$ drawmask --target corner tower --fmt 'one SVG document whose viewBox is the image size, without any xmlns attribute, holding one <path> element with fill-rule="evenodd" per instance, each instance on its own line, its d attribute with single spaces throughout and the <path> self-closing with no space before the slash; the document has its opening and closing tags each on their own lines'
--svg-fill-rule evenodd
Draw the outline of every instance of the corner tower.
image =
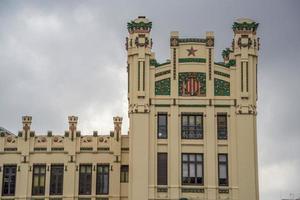
<svg viewBox="0 0 300 200">
<path fill-rule="evenodd" d="M 128 54 L 128 89 L 129 111 L 129 116 L 130 124 L 129 129 L 130 133 L 129 138 L 130 136 L 129 175 L 129 199 L 134 200 L 148 199 L 148 171 L 149 137 L 149 99 L 150 91 L 149 68 L 151 52 L 152 42 L 150 35 L 152 24 L 146 17 L 141 16 L 127 24 L 129 35 L 126 39 L 126 47 Z"/>
</svg>

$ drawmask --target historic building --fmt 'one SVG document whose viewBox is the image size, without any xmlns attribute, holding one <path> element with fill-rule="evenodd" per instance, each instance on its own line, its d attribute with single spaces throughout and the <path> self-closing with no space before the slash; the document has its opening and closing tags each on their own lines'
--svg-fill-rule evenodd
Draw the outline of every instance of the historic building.
<svg viewBox="0 0 300 200">
<path fill-rule="evenodd" d="M 32 117 L 23 116 L 23 129 L 16 135 L 2 128 L 0 130 L 0 199 L 54 199 L 109 200 L 184 199 L 215 200 L 219 199 L 252 200 L 259 199 L 258 183 L 256 127 L 257 75 L 257 59 L 260 39 L 255 35 L 259 24 L 249 19 L 238 19 L 232 26 L 234 34 L 231 48 L 226 48 L 222 53 L 224 62 L 214 62 L 214 36 L 212 32 L 207 32 L 205 38 L 181 38 L 178 32 L 170 32 L 170 59 L 163 63 L 156 62 L 155 55 L 151 50 L 153 44 L 150 35 L 152 24 L 146 17 L 139 17 L 127 24 L 129 35 L 126 39 L 126 49 L 128 53 L 128 94 L 129 106 L 128 110 L 130 126 L 128 135 L 121 135 L 122 117 L 113 117 L 114 129 L 109 135 L 100 135 L 96 132 L 91 135 L 82 134 L 77 128 L 78 117 L 69 116 L 69 129 L 63 134 L 54 135 L 50 130 L 46 135 L 38 135 L 31 129 Z"/>
</svg>

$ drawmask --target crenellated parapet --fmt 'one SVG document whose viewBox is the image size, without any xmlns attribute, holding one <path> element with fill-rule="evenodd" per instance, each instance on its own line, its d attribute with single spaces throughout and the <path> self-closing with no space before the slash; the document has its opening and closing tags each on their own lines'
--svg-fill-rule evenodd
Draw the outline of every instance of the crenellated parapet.
<svg viewBox="0 0 300 200">
<path fill-rule="evenodd" d="M 64 133 L 66 134 L 53 134 L 52 131 L 48 131 L 47 134 L 35 134 L 35 130 L 31 130 L 32 116 L 22 116 L 23 130 L 17 135 L 13 134 L 9 132 L 9 134 L 0 134 L 0 144 L 4 144 L 0 146 L 0 151 L 16 153 L 25 151 L 27 145 L 29 152 L 47 153 L 55 152 L 68 153 L 68 151 L 72 152 L 73 151 L 78 153 L 83 152 L 107 152 L 107 153 L 116 151 L 120 152 L 120 149 L 115 149 L 116 147 L 120 148 L 121 144 L 118 146 L 112 146 L 110 145 L 112 141 L 115 143 L 121 143 L 123 139 L 121 132 L 122 121 L 122 117 L 113 117 L 114 127 L 114 133 L 112 137 L 109 135 L 98 135 L 98 131 L 94 131 L 92 135 L 82 135 L 80 131 L 77 129 L 78 117 L 76 116 L 68 116 L 69 130 Z M 1 128 L 1 133 L 5 131 Z M 24 154 L 29 154 L 25 152 Z M 72 148 L 76 148 L 72 150 Z"/>
</svg>

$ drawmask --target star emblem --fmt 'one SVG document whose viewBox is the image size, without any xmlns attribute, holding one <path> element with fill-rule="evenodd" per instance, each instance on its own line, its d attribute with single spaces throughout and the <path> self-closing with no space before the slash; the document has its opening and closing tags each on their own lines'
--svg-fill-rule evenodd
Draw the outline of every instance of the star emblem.
<svg viewBox="0 0 300 200">
<path fill-rule="evenodd" d="M 195 53 L 197 50 L 193 48 L 193 47 L 192 45 L 190 49 L 186 49 L 188 52 L 188 56 L 193 55 L 191 56 L 195 56 Z"/>
</svg>

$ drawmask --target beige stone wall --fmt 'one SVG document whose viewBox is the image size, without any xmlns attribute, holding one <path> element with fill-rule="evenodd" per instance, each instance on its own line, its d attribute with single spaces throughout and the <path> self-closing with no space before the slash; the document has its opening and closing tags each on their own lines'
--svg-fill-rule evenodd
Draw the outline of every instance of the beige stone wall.
<svg viewBox="0 0 300 200">
<path fill-rule="evenodd" d="M 120 183 L 120 165 L 128 165 L 129 161 L 129 144 L 128 135 L 120 135 L 121 131 L 121 118 L 114 118 L 115 126 L 115 130 L 111 132 L 111 135 L 82 135 L 76 130 L 77 120 L 74 124 L 75 126 L 74 130 L 70 119 L 70 129 L 63 135 L 51 135 L 51 132 L 46 135 L 37 135 L 30 128 L 30 123 L 26 123 L 23 117 L 24 127 L 28 124 L 29 129 L 24 128 L 25 130 L 19 132 L 19 136 L 12 135 L 8 135 L 0 137 L 0 166 L 2 169 L 4 165 L 13 164 L 17 165 L 17 172 L 16 193 L 14 199 L 29 199 L 34 198 L 51 199 L 49 195 L 50 181 L 50 170 L 51 164 L 64 164 L 64 172 L 63 195 L 54 197 L 65 199 L 77 199 L 85 197 L 91 199 L 101 198 L 118 199 L 127 199 L 128 195 L 128 183 Z M 31 193 L 32 189 L 32 170 L 34 164 L 46 164 L 46 177 L 45 196 L 36 196 L 32 197 Z M 82 195 L 78 195 L 79 181 L 79 168 L 80 164 L 92 164 L 92 194 L 87 196 Z M 96 168 L 97 164 L 109 164 L 110 168 L 109 175 L 109 195 L 96 195 Z M 0 188 L 2 188 L 2 178 L 3 173 L 0 172 Z M 0 196 L 0 199 L 11 199 L 11 197 Z M 26 132 L 27 129 L 27 138 L 25 138 Z"/>
</svg>

